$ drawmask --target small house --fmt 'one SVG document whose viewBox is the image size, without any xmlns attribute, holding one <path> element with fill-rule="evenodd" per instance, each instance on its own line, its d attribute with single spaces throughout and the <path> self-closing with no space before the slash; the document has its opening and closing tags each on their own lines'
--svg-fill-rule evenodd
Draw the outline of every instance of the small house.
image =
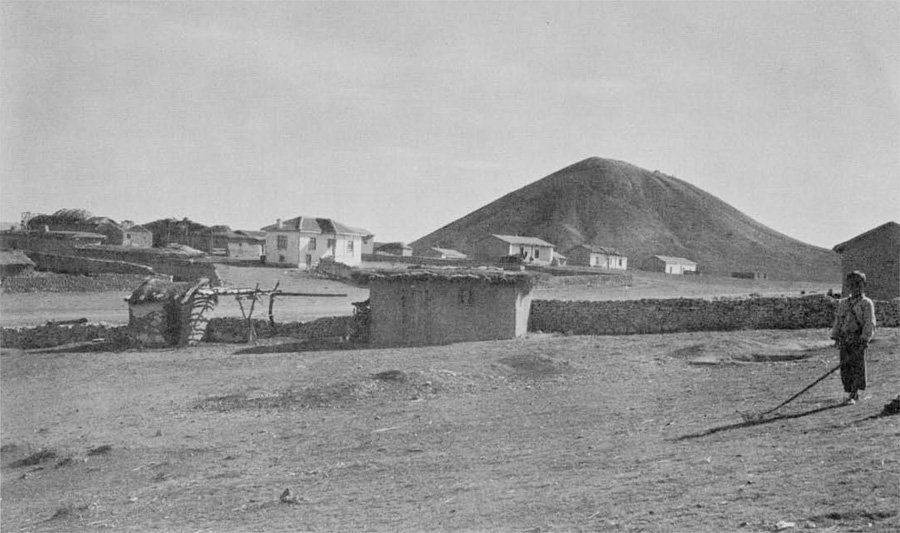
<svg viewBox="0 0 900 533">
<path fill-rule="evenodd" d="M 362 240 L 366 235 L 365 230 L 348 226 L 332 219 L 300 216 L 284 221 L 277 219 L 275 224 L 261 228 L 266 233 L 265 258 L 266 263 L 276 264 L 292 267 L 314 268 L 323 257 L 350 266 L 359 266 L 362 261 Z"/>
<path fill-rule="evenodd" d="M 376 244 L 374 248 L 374 253 L 381 255 L 390 255 L 407 257 L 412 256 L 413 248 L 402 242 L 392 242 L 390 243 L 384 243 Z"/>
<path fill-rule="evenodd" d="M 566 252 L 569 260 L 569 264 L 575 266 L 583 266 L 619 270 L 627 270 L 627 257 L 616 249 L 600 246 L 596 246 L 585 244 L 581 244 L 572 248 Z"/>
<path fill-rule="evenodd" d="M 265 232 L 260 231 L 240 230 L 235 230 L 231 235 L 226 244 L 227 248 L 227 257 L 258 260 L 263 256 L 265 248 L 266 236 Z"/>
<path fill-rule="evenodd" d="M 536 237 L 503 235 L 493 234 L 475 243 L 473 256 L 478 259 L 488 261 L 497 261 L 508 256 L 519 256 L 525 264 L 550 265 L 553 257 L 554 245 Z"/>
<path fill-rule="evenodd" d="M 460 260 L 467 259 L 467 255 L 456 250 L 452 249 L 437 247 L 430 247 L 422 252 L 420 255 L 427 258 L 447 260 Z"/>
<path fill-rule="evenodd" d="M 565 256 L 555 251 L 554 250 L 551 262 L 551 266 L 566 266 L 568 262 L 567 256 Z"/>
<path fill-rule="evenodd" d="M 835 246 L 833 250 L 840 254 L 844 281 L 843 293 L 847 295 L 846 275 L 855 270 L 865 273 L 867 278 L 866 291 L 868 297 L 879 300 L 889 300 L 900 296 L 900 225 L 896 222 L 888 222 Z"/>
<path fill-rule="evenodd" d="M 11 276 L 25 275 L 34 271 L 35 263 L 23 252 L 19 250 L 0 250 L 0 278 L 5 278 Z"/>
<path fill-rule="evenodd" d="M 415 270 L 357 273 L 353 278 L 369 287 L 370 298 L 369 337 L 374 344 L 381 346 L 437 345 L 458 342 L 510 339 L 526 334 L 531 302 L 532 278 L 530 274 L 468 269 L 440 270 Z"/>
<path fill-rule="evenodd" d="M 662 272 L 669 274 L 683 274 L 697 271 L 697 264 L 693 261 L 684 258 L 678 257 L 658 255 L 654 255 L 645 260 L 642 268 L 647 271 Z"/>
</svg>

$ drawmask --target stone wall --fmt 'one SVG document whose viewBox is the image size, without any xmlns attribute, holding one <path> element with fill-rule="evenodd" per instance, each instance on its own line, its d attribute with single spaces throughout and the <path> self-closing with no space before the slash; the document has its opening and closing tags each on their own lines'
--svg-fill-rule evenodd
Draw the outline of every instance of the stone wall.
<svg viewBox="0 0 900 533">
<path fill-rule="evenodd" d="M 146 275 L 122 274 L 74 275 L 45 272 L 16 276 L 12 276 L 2 279 L 2 293 L 53 292 L 91 292 L 130 291 L 139 286 L 147 277 Z"/>
<path fill-rule="evenodd" d="M 74 274 L 95 274 L 108 273 L 131 274 L 153 275 L 154 271 L 151 267 L 141 264 L 117 260 L 100 259 L 68 254 L 59 254 L 28 251 L 27 255 L 35 264 L 37 270 Z"/>
<path fill-rule="evenodd" d="M 533 300 L 529 325 L 529 331 L 558 332 L 585 335 L 639 334 L 696 331 L 717 331 L 763 329 L 799 329 L 824 328 L 832 326 L 837 300 L 819 295 L 796 298 L 762 298 L 709 300 L 695 299 L 673 299 L 626 301 L 577 301 Z M 900 327 L 900 300 L 876 301 L 876 317 L 879 327 Z"/>
<path fill-rule="evenodd" d="M 114 341 L 127 345 L 132 343 L 133 337 L 128 326 L 111 326 L 100 324 L 83 324 L 62 325 L 50 324 L 36 327 L 6 328 L 0 329 L 0 346 L 7 348 L 29 349 L 48 348 L 73 343 L 99 340 Z M 352 332 L 354 316 L 324 318 L 304 323 L 299 322 L 277 323 L 273 327 L 267 320 L 253 320 L 258 338 L 286 337 L 308 339 L 345 338 Z M 247 341 L 247 330 L 246 321 L 240 318 L 211 318 L 206 325 L 204 342 L 242 343 Z"/>
</svg>

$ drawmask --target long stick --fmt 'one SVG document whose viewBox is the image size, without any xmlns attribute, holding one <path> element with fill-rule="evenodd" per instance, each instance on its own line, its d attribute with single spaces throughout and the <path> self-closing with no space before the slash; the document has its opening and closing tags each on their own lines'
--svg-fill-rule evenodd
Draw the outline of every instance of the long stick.
<svg viewBox="0 0 900 533">
<path fill-rule="evenodd" d="M 843 365 L 839 363 L 838 365 L 831 369 L 826 373 L 818 379 L 802 390 L 787 400 L 780 404 L 774 408 L 764 412 L 758 416 L 763 416 L 770 413 L 775 411 L 780 408 L 789 403 L 804 393 L 823 380 L 836 371 Z"/>
</svg>

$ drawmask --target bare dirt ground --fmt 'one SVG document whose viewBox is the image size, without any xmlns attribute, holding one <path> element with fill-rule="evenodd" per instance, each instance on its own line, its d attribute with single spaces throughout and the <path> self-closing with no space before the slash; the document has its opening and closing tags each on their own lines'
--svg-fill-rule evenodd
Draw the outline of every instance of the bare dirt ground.
<svg viewBox="0 0 900 533">
<path fill-rule="evenodd" d="M 354 349 L 282 339 L 259 345 L 203 345 L 192 349 L 107 352 L 102 345 L 75 346 L 41 352 L 1 351 L 0 486 L 3 531 L 559 531 L 760 532 L 785 527 L 787 531 L 900 531 L 900 416 L 878 416 L 883 406 L 900 392 L 900 330 L 881 329 L 870 349 L 870 385 L 860 405 L 840 406 L 840 380 L 834 374 L 789 405 L 756 422 L 748 417 L 774 407 L 825 373 L 837 361 L 826 330 L 726 332 L 608 337 L 532 335 L 517 340 L 405 349 Z"/>
</svg>

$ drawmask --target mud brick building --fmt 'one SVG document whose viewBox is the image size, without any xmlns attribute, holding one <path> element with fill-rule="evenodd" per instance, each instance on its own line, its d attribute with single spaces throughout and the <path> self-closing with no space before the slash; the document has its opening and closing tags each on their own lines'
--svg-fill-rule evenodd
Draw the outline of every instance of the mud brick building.
<svg viewBox="0 0 900 533">
<path fill-rule="evenodd" d="M 847 294 L 846 275 L 855 270 L 865 272 L 867 279 L 866 295 L 876 300 L 889 300 L 900 296 L 900 225 L 896 222 L 888 222 L 836 246 L 832 249 L 840 254 L 844 281 L 843 293 Z"/>
<path fill-rule="evenodd" d="M 458 342 L 509 339 L 524 335 L 527 331 L 531 300 L 532 276 L 524 273 L 459 269 L 449 270 L 418 270 L 358 273 L 355 277 L 356 281 L 367 286 L 370 291 L 370 338 L 372 343 L 379 346 L 404 346 L 444 344 Z"/>
</svg>

